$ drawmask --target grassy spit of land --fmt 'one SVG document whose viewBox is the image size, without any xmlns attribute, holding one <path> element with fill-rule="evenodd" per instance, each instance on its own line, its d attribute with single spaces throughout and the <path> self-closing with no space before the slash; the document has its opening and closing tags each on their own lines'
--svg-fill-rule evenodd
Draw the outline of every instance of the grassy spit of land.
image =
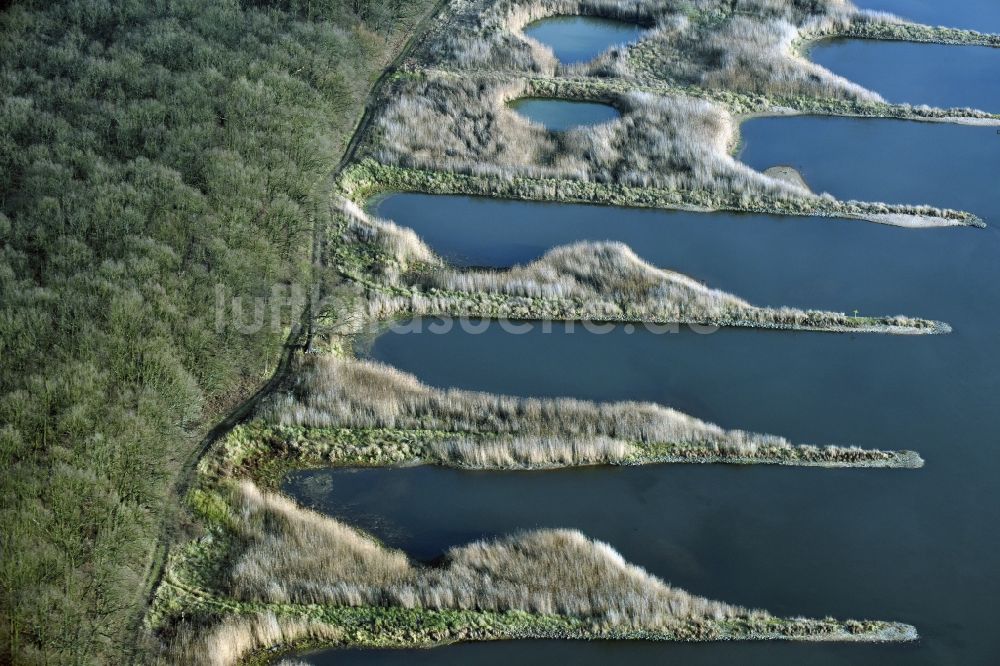
<svg viewBox="0 0 1000 666">
<path fill-rule="evenodd" d="M 275 650 L 321 645 L 404 647 L 464 640 L 544 638 L 675 640 L 766 640 L 898 641 L 915 639 L 916 629 L 895 622 L 783 618 L 690 596 L 628 564 L 608 546 L 564 530 L 532 532 L 451 549 L 438 566 L 419 565 L 348 526 L 302 508 L 275 492 L 286 470 L 314 466 L 375 466 L 428 463 L 479 469 L 540 469 L 563 466 L 665 462 L 713 462 L 866 467 L 917 467 L 923 463 L 916 453 L 840 447 L 796 446 L 779 437 L 723 429 L 658 405 L 645 403 L 600 404 L 568 399 L 521 399 L 467 391 L 434 389 L 391 367 L 350 358 L 350 339 L 330 334 L 334 349 L 300 358 L 290 380 L 260 405 L 253 420 L 234 429 L 201 460 L 190 502 L 206 533 L 174 550 L 148 621 L 164 643 L 164 662 L 224 664 L 273 656 Z"/>
<path fill-rule="evenodd" d="M 347 320 L 380 321 L 409 316 L 434 316 L 662 324 L 689 324 L 793 330 L 871 332 L 903 334 L 947 333 L 951 328 L 945 323 L 904 316 L 856 316 L 824 311 L 758 307 L 725 292 L 712 289 L 680 273 L 654 267 L 639 258 L 625 244 L 609 242 L 582 242 L 553 249 L 533 263 L 504 270 L 455 269 L 436 256 L 413 232 L 367 214 L 352 201 L 342 198 L 332 214 L 335 224 L 330 228 L 339 241 L 327 248 L 324 259 L 354 291 L 354 306 L 358 311 Z M 332 315 L 345 320 L 344 291 Z M 323 306 L 317 306 L 317 313 L 324 318 Z"/>
<path fill-rule="evenodd" d="M 455 641 L 527 638 L 624 639 L 705 641 L 724 640 L 765 640 L 898 641 L 916 639 L 914 627 L 894 622 L 784 618 L 690 595 L 625 562 L 611 547 L 570 530 L 542 530 L 451 548 L 437 565 L 419 564 L 347 525 L 300 507 L 287 498 L 261 489 L 252 481 L 217 477 L 194 490 L 191 500 L 209 533 L 173 553 L 150 619 L 170 641 L 169 662 L 219 665 L 272 657 L 276 651 L 315 645 L 410 647 Z M 221 461 L 205 460 L 203 471 Z"/>
<path fill-rule="evenodd" d="M 624 204 L 850 217 L 910 226 L 978 225 L 982 222 L 969 213 L 936 208 L 838 200 L 754 170 L 734 159 L 730 149 L 738 143 L 737 117 L 720 104 L 683 95 L 657 95 L 647 92 L 616 92 L 608 86 L 570 83 L 550 86 L 528 80 L 506 80 L 432 73 L 417 77 L 398 77 L 360 153 L 369 160 L 369 176 L 385 187 L 417 180 L 416 187 L 429 191 L 475 191 L 519 197 L 600 202 L 613 198 Z M 553 133 L 505 108 L 507 100 L 541 96 L 598 101 L 614 105 L 622 116 L 598 126 Z"/>
<path fill-rule="evenodd" d="M 255 422 L 234 430 L 216 457 L 218 476 L 231 476 L 243 469 L 261 483 L 265 479 L 251 472 L 278 457 L 295 466 L 323 464 L 395 464 L 429 462 L 476 468 L 535 468 L 589 464 L 638 464 L 668 460 L 695 462 L 731 461 L 842 466 L 915 467 L 923 464 L 918 454 L 847 447 L 796 446 L 781 437 L 724 429 L 655 403 L 600 403 L 571 399 L 530 399 L 459 390 L 438 390 L 422 384 L 412 376 L 381 364 L 328 353 L 307 358 L 297 370 L 295 383 L 260 405 Z"/>
</svg>

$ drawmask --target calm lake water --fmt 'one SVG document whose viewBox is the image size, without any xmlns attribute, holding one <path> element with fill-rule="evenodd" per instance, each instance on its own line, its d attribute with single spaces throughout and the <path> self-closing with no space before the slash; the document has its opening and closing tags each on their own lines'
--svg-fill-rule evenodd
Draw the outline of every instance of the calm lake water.
<svg viewBox="0 0 1000 666">
<path fill-rule="evenodd" d="M 524 34 L 550 47 L 562 64 L 571 64 L 591 61 L 612 46 L 620 45 L 636 41 L 644 30 L 643 26 L 637 24 L 607 19 L 581 16 L 555 16 L 533 22 L 523 29 Z"/>
<path fill-rule="evenodd" d="M 970 107 L 1000 113 L 1000 49 L 976 46 L 961 46 L 866 40 L 827 40 L 810 49 L 810 59 L 836 73 L 880 94 L 890 102 L 920 104 L 942 107 Z"/>
<path fill-rule="evenodd" d="M 629 333 L 621 326 L 604 335 L 562 329 L 513 335 L 494 327 L 483 333 L 382 335 L 369 349 L 371 356 L 412 372 L 430 384 L 538 396 L 571 395 L 598 400 L 641 399 L 661 402 L 723 425 L 782 434 L 799 441 L 917 449 L 928 461 L 923 470 L 881 471 L 678 465 L 533 473 L 473 473 L 434 469 L 302 472 L 291 477 L 287 489 L 304 502 L 348 519 L 422 559 L 481 536 L 545 526 L 575 527 L 618 548 L 627 558 L 695 593 L 787 614 L 895 619 L 915 624 L 924 638 L 916 645 L 862 646 L 725 644 L 701 646 L 561 643 L 461 646 L 420 653 L 352 652 L 309 656 L 313 663 L 394 663 L 419 659 L 458 664 L 474 659 L 515 659 L 535 664 L 556 657 L 584 664 L 679 659 L 686 663 L 991 664 L 1000 643 L 992 627 L 1000 541 L 991 526 L 1000 518 L 996 494 L 1000 333 L 1000 236 L 995 229 L 906 230 L 853 221 L 757 216 L 719 216 L 427 197 L 416 203 L 408 196 L 383 200 L 378 210 L 430 238 L 429 208 L 450 225 L 451 250 L 475 263 L 524 261 L 552 245 L 583 237 L 624 237 L 644 256 L 762 302 L 922 314 L 951 321 L 952 335 L 926 337 L 848 336 L 725 330 L 712 335 Z M 845 196 L 968 206 L 988 219 L 1000 217 L 1000 195 L 988 188 L 1000 147 L 989 130 L 887 121 L 799 118 L 748 122 L 743 159 L 755 166 L 795 164 L 815 188 Z M 518 241 L 493 250 L 477 235 L 499 229 Z M 915 158 L 924 150 L 937 153 L 937 166 Z M 899 163 L 886 173 L 885 154 L 895 154 Z"/>
<path fill-rule="evenodd" d="M 551 131 L 563 131 L 577 127 L 600 124 L 617 118 L 621 115 L 616 108 L 606 104 L 553 99 L 531 98 L 524 98 L 510 103 L 509 108 L 532 121 L 540 123 Z"/>
<path fill-rule="evenodd" d="M 993 0 L 855 0 L 855 4 L 861 8 L 890 12 L 919 23 L 969 29 L 992 33 L 1000 32 L 1000 2 Z"/>
<path fill-rule="evenodd" d="M 517 335 L 493 326 L 485 332 L 383 334 L 366 351 L 434 385 L 538 396 L 568 395 L 598 400 L 653 399 L 722 425 L 781 434 L 798 441 L 917 449 L 928 462 L 922 470 L 843 470 L 683 465 L 534 472 L 474 473 L 427 467 L 392 470 L 318 470 L 292 474 L 284 487 L 304 503 L 355 523 L 421 559 L 479 537 L 538 527 L 573 527 L 610 543 L 631 561 L 696 594 L 791 615 L 883 618 L 913 623 L 923 638 L 911 645 L 843 645 L 762 643 L 678 644 L 535 642 L 460 645 L 429 651 L 326 651 L 301 656 L 311 664 L 613 663 L 890 665 L 993 664 L 1000 649 L 994 610 L 1000 590 L 1000 556 L 997 435 L 1000 430 L 1000 235 L 996 228 L 907 230 L 854 221 L 743 215 L 697 214 L 395 194 L 377 203 L 378 212 L 414 229 L 440 252 L 465 264 L 503 266 L 535 258 L 554 245 L 582 239 L 625 241 L 644 257 L 760 303 L 921 315 L 950 321 L 956 330 L 947 336 L 903 337 L 726 330 L 707 336 L 690 331 L 661 335 L 618 327 L 603 335 L 559 326 Z M 846 198 L 928 203 L 972 209 L 990 222 L 1000 221 L 1000 137 L 991 129 L 848 118 L 759 119 L 745 124 L 743 160 L 757 168 L 789 163 L 801 171 L 812 188 Z"/>
</svg>

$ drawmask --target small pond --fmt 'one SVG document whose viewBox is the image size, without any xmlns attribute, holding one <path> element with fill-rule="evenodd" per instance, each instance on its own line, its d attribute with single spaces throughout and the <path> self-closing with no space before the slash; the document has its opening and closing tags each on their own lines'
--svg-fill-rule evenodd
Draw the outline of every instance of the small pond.
<svg viewBox="0 0 1000 666">
<path fill-rule="evenodd" d="M 607 104 L 566 100 L 541 98 L 522 98 L 511 102 L 508 107 L 527 119 L 541 124 L 551 131 L 564 131 L 575 128 L 600 124 L 619 118 L 620 114 L 615 107 Z"/>
<path fill-rule="evenodd" d="M 633 23 L 604 18 L 581 16 L 553 16 L 534 21 L 523 29 L 524 34 L 551 48 L 562 64 L 571 64 L 589 62 L 611 47 L 637 41 L 644 30 L 643 26 Z"/>
</svg>

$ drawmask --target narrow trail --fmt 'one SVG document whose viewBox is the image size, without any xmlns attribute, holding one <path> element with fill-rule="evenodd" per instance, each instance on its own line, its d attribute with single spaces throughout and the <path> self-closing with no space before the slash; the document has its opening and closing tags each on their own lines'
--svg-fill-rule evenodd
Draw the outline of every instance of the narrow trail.
<svg viewBox="0 0 1000 666">
<path fill-rule="evenodd" d="M 186 458 L 177 477 L 173 495 L 181 503 L 191 489 L 199 462 L 215 443 L 252 415 L 259 403 L 288 379 L 297 354 L 311 351 L 314 327 L 313 301 L 311 297 L 298 322 L 294 324 L 282 348 L 281 356 L 273 374 L 260 388 L 211 428 Z M 362 138 L 370 125 L 376 109 L 375 104 L 401 63 L 407 58 L 418 40 L 423 36 L 430 24 L 447 4 L 449 0 L 437 0 L 419 20 L 398 52 L 369 90 L 362 116 L 356 125 L 343 155 L 323 186 L 323 195 L 329 195 L 340 172 L 354 160 Z M 143 641 L 137 640 L 141 635 L 143 622 L 150 609 L 156 593 L 164 577 L 168 555 L 176 532 L 175 520 L 169 519 L 163 523 L 160 537 L 144 579 L 142 595 L 145 601 L 133 622 L 132 640 L 122 650 L 126 663 L 140 663 Z M 314 221 L 312 251 L 313 285 L 317 285 L 323 254 L 325 228 L 318 219 Z M 322 303 L 322 294 L 311 293 L 315 297 Z"/>
</svg>

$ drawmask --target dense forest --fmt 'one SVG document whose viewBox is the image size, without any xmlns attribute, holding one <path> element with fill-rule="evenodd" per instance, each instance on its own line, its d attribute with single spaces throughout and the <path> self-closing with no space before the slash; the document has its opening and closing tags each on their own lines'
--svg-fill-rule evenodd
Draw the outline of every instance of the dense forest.
<svg viewBox="0 0 1000 666">
<path fill-rule="evenodd" d="M 173 489 L 181 466 L 213 422 L 253 391 L 274 369 L 295 308 L 283 309 L 278 326 L 240 327 L 217 312 L 219 294 L 257 298 L 289 285 L 309 286 L 313 227 L 326 212 L 328 185 L 374 81 L 431 0 L 38 0 L 9 3 L 0 16 L 0 439 L 0 663 L 118 663 L 134 640 L 164 524 L 176 524 L 182 517 Z"/>
</svg>

